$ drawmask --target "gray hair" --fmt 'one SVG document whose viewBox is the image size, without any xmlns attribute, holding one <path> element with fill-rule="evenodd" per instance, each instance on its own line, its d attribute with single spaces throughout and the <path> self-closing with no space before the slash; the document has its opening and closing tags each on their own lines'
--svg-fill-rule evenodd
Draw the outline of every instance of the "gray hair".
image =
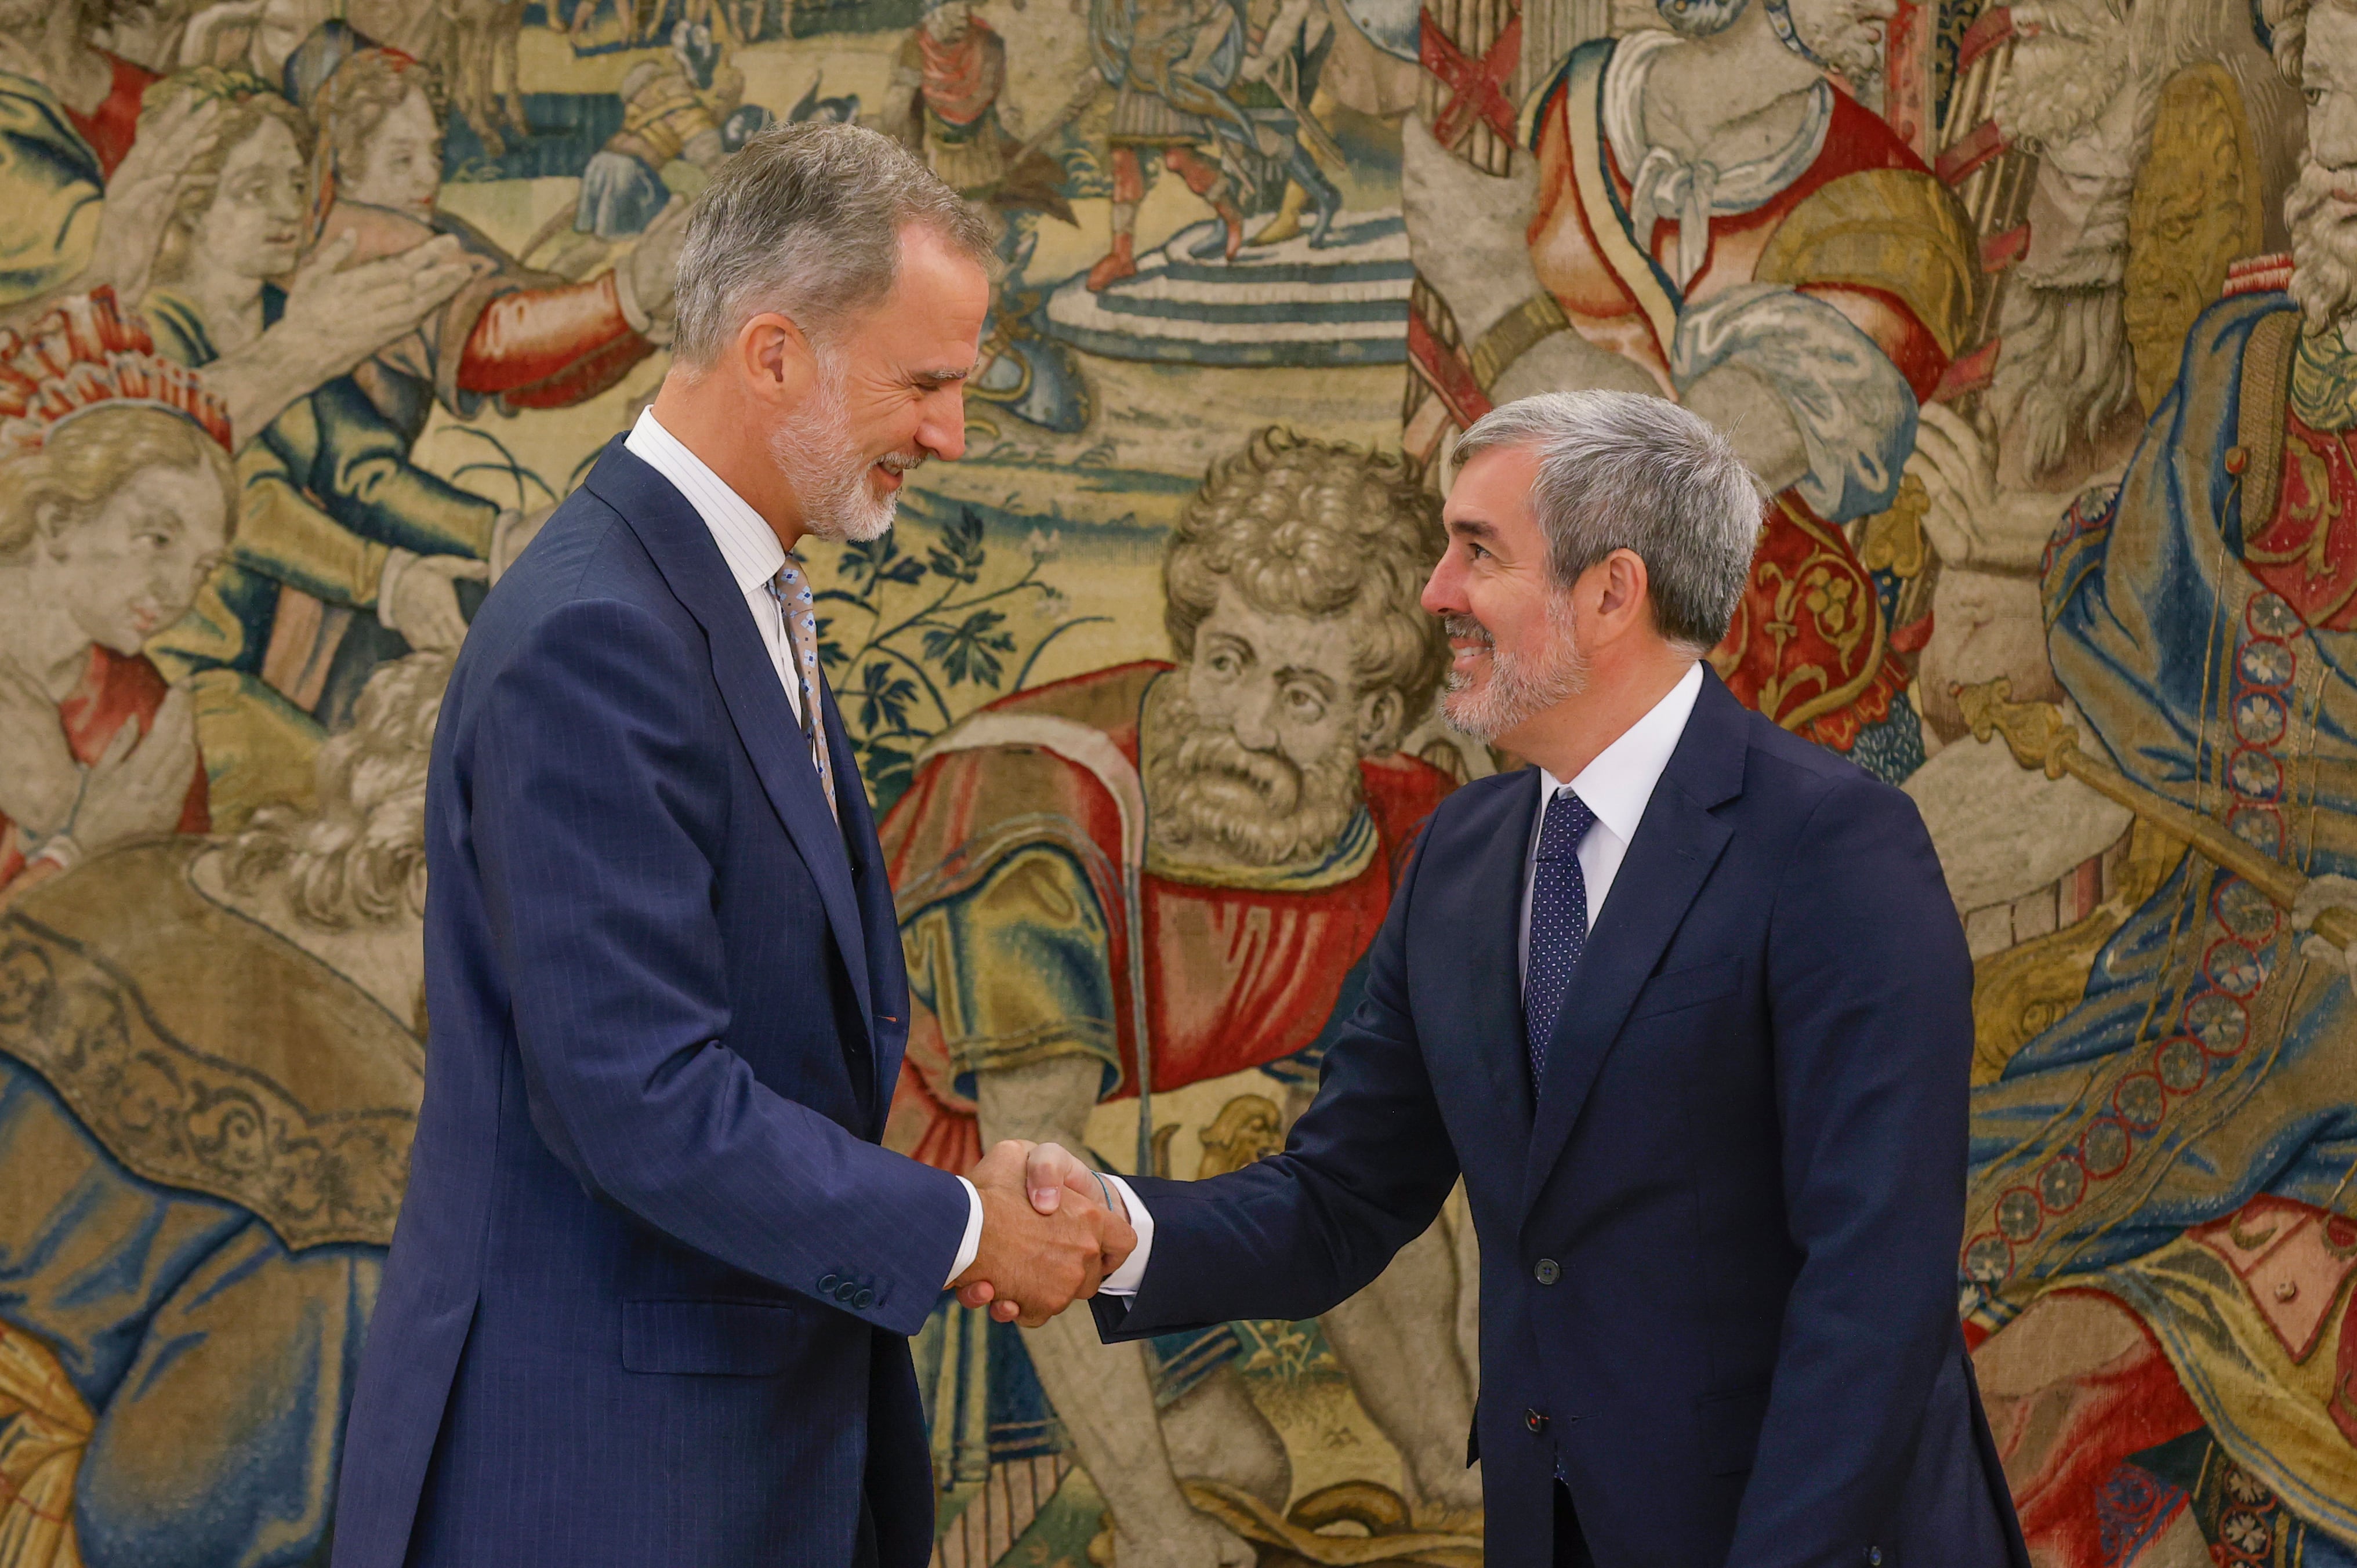
<svg viewBox="0 0 2357 1568">
<path fill-rule="evenodd" d="M 1610 391 L 1541 393 L 1499 406 L 1468 428 L 1457 444 L 1453 460 L 1460 466 L 1484 452 L 1535 446 L 1541 461 L 1531 494 L 1532 509 L 1548 542 L 1550 577 L 1563 590 L 1617 549 L 1629 549 L 1646 563 L 1651 607 L 1659 632 L 1675 646 L 1698 656 L 1723 639 L 1746 584 L 1761 522 L 1762 491 L 1725 436 L 1694 413 L 1657 396 Z"/>
<path fill-rule="evenodd" d="M 724 162 L 694 203 L 676 266 L 673 362 L 695 369 L 711 365 L 742 320 L 760 310 L 776 309 L 815 335 L 823 335 L 845 317 L 883 300 L 896 282 L 900 231 L 912 224 L 930 229 L 987 272 L 996 273 L 995 221 L 962 199 L 906 147 L 879 133 L 847 124 L 813 122 L 775 125 L 757 135 Z"/>
</svg>

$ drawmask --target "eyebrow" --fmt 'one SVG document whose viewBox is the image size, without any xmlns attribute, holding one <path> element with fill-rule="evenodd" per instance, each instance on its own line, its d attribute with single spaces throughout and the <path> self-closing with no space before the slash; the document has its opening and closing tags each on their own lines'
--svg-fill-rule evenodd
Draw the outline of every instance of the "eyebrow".
<svg viewBox="0 0 2357 1568">
<path fill-rule="evenodd" d="M 931 370 L 913 372 L 912 379 L 920 382 L 938 386 L 963 381 L 971 375 L 974 367 L 970 366 L 948 370 Z"/>
<path fill-rule="evenodd" d="M 1461 518 L 1446 521 L 1446 531 L 1453 536 L 1481 540 L 1495 540 L 1498 536 L 1495 527 L 1485 520 L 1475 518 Z"/>
</svg>

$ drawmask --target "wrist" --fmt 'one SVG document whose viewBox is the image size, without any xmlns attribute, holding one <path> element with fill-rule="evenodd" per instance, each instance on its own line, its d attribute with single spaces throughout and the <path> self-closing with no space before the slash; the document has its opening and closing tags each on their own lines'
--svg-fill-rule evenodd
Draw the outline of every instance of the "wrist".
<svg viewBox="0 0 2357 1568">
<path fill-rule="evenodd" d="M 1129 1222 L 1127 1206 L 1122 1202 L 1112 1186 L 1101 1172 L 1090 1168 L 1088 1174 L 1092 1177 L 1103 1197 L 1103 1204 L 1107 1210 L 1123 1219 L 1125 1223 Z"/>
<path fill-rule="evenodd" d="M 79 843 L 67 832 L 59 832 L 46 840 L 39 850 L 27 859 L 28 866 L 48 863 L 59 872 L 69 871 L 82 859 L 84 853 Z"/>
</svg>

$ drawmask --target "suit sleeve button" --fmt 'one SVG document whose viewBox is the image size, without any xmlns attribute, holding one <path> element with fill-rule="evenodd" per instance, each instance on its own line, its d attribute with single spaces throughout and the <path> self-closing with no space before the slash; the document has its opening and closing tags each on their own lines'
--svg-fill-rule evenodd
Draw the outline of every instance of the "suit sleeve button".
<svg viewBox="0 0 2357 1568">
<path fill-rule="evenodd" d="M 1540 1258 L 1535 1265 L 1533 1275 L 1541 1286 L 1550 1286 L 1558 1282 L 1561 1273 L 1559 1262 L 1551 1258 Z"/>
<path fill-rule="evenodd" d="M 838 1284 L 834 1292 L 835 1299 L 844 1304 L 848 1305 L 852 1303 L 859 1288 L 854 1281 L 845 1280 Z"/>
<path fill-rule="evenodd" d="M 1543 1433 L 1548 1423 L 1548 1417 L 1534 1409 L 1525 1411 L 1524 1419 L 1526 1427 L 1534 1434 Z"/>
<path fill-rule="evenodd" d="M 817 1283 L 817 1289 L 821 1294 L 832 1294 L 838 1284 L 838 1276 L 831 1272 L 821 1276 Z"/>
<path fill-rule="evenodd" d="M 852 1305 L 858 1309 L 865 1310 L 872 1305 L 875 1299 L 873 1289 L 861 1288 L 854 1298 Z"/>
</svg>

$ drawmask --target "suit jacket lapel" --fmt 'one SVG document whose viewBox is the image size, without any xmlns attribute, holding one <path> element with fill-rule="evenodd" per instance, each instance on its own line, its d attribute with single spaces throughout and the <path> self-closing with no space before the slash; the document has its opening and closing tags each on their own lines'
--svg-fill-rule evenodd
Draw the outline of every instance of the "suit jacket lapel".
<svg viewBox="0 0 2357 1568">
<path fill-rule="evenodd" d="M 1462 935 L 1463 948 L 1456 970 L 1465 989 L 1460 1004 L 1468 1038 L 1480 1054 L 1517 1147 L 1525 1146 L 1532 1132 L 1534 1106 L 1524 1033 L 1518 949 L 1523 889 L 1540 782 L 1537 768 L 1523 769 L 1507 786 L 1492 790 L 1452 833 L 1464 835 L 1467 875 L 1451 878 L 1438 929 Z"/>
<path fill-rule="evenodd" d="M 706 632 L 715 680 L 765 792 L 815 881 L 860 1006 L 864 1026 L 873 1029 L 867 944 L 853 885 L 844 832 L 829 809 L 799 724 L 737 584 L 699 514 L 668 480 L 626 449 L 619 436 L 608 446 L 585 483 L 613 506 L 637 534 L 674 594 Z M 834 755 L 848 757 L 847 745 Z"/>
<path fill-rule="evenodd" d="M 1612 883 L 1605 909 L 1569 983 L 1549 1046 L 1544 1079 L 1536 1112 L 1523 1194 L 1525 1217 L 1533 1210 L 1639 993 L 1650 977 L 1732 833 L 1710 811 L 1740 791 L 1746 746 L 1746 712 L 1706 667 L 1703 690 Z"/>
<path fill-rule="evenodd" d="M 891 888 L 881 861 L 875 821 L 836 700 L 822 671 L 820 693 L 822 714 L 825 723 L 842 818 L 840 835 L 851 865 L 853 883 L 864 929 L 874 1024 L 871 1028 L 877 1079 L 874 1131 L 878 1134 L 897 1081 L 909 1024 L 905 968 Z"/>
</svg>

